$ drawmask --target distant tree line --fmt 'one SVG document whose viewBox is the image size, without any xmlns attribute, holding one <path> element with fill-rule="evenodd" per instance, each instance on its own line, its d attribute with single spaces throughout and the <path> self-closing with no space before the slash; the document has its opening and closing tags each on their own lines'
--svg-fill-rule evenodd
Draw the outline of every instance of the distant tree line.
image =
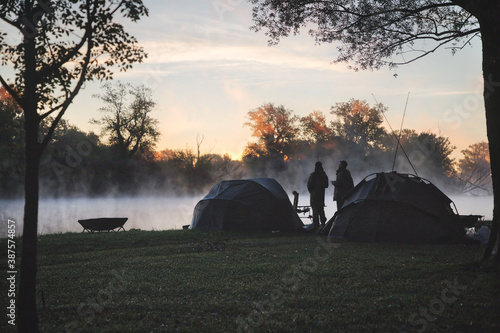
<svg viewBox="0 0 500 333">
<path fill-rule="evenodd" d="M 447 137 L 428 131 L 418 133 L 413 129 L 391 132 L 383 126 L 386 107 L 382 104 L 370 105 L 365 101 L 353 99 L 333 105 L 330 112 L 334 120 L 327 122 L 325 114 L 315 110 L 301 118 L 285 106 L 268 103 L 249 111 L 244 125 L 250 128 L 254 140 L 247 143 L 241 160 L 234 160 L 229 156 L 202 152 L 203 137 L 197 136 L 197 148 L 155 150 L 159 138 L 158 121 L 150 116 L 156 105 L 151 90 L 143 86 L 132 86 L 117 82 L 104 84 L 102 93 L 94 96 L 102 102 L 101 119 L 90 119 L 91 123 L 99 125 L 102 133 L 86 133 L 63 119 L 54 133 L 52 141 L 41 159 L 40 174 L 42 194 L 46 196 L 109 195 L 134 195 L 144 193 L 165 193 L 181 195 L 202 194 L 220 180 L 254 177 L 273 177 L 290 188 L 304 190 L 305 180 L 317 160 L 323 161 L 329 176 L 333 178 L 339 160 L 348 160 L 349 168 L 358 180 L 372 172 L 396 170 L 400 172 L 415 173 L 451 190 L 463 193 L 491 194 L 491 185 L 488 146 L 486 142 L 477 143 L 462 151 L 464 157 L 457 162 L 450 156 L 455 148 Z M 24 169 L 22 113 L 2 88 L 0 94 L 0 155 L 0 195 L 5 198 L 22 196 Z M 42 131 L 48 130 L 42 125 Z"/>
<path fill-rule="evenodd" d="M 299 117 L 282 105 L 278 106 L 268 103 L 248 112 L 246 126 L 250 127 L 255 141 L 247 144 L 243 154 L 243 161 L 248 173 L 286 178 L 296 188 L 300 188 L 306 174 L 312 171 L 314 162 L 318 160 L 327 165 L 327 172 L 332 178 L 335 174 L 335 168 L 340 160 L 347 160 L 353 174 L 358 176 L 358 180 L 372 172 L 393 171 L 415 173 L 451 190 L 463 193 L 491 194 L 491 180 L 489 166 L 488 144 L 484 142 L 477 143 L 462 151 L 464 158 L 456 162 L 451 156 L 455 148 L 447 137 L 428 131 L 418 133 L 411 128 L 393 132 L 388 130 L 383 126 L 386 107 L 381 103 L 371 106 L 365 101 L 352 99 L 347 102 L 336 103 L 330 110 L 335 119 L 327 123 L 325 114 L 316 110 L 303 117 Z M 294 179 L 296 175 L 303 176 Z"/>
</svg>

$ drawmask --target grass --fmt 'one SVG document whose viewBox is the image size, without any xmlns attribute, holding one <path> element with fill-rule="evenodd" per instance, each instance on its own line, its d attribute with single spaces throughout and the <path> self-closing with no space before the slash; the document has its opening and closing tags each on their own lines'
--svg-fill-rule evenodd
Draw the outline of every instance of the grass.
<svg viewBox="0 0 500 333">
<path fill-rule="evenodd" d="M 498 270 L 477 265 L 483 251 L 480 245 L 415 245 L 360 243 L 328 243 L 326 236 L 280 234 L 260 235 L 216 234 L 177 230 L 167 231 L 130 231 L 126 232 L 85 234 L 71 233 L 39 236 L 38 302 L 41 332 L 442 332 L 499 332 L 500 276 Z M 0 332 L 15 332 L 3 318 Z M 8 288 L 6 278 L 0 280 L 0 293 L 5 295 Z M 1 239 L 0 246 L 4 250 L 7 246 L 7 239 Z M 7 272 L 6 260 L 2 260 L 0 267 Z M 3 310 L 7 300 L 2 296 L 2 306 Z"/>
</svg>

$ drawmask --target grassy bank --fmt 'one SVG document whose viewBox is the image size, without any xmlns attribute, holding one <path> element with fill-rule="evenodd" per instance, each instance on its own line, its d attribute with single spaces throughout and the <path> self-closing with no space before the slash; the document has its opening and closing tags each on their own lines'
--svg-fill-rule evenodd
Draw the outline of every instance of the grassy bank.
<svg viewBox="0 0 500 333">
<path fill-rule="evenodd" d="M 470 332 L 498 332 L 500 328 L 500 275 L 494 269 L 480 268 L 475 264 L 481 258 L 483 247 L 475 245 L 421 245 L 328 243 L 325 236 L 276 234 L 268 235 L 245 235 L 200 233 L 192 231 L 132 231 L 116 233 L 43 235 L 39 239 L 39 316 L 42 332 L 282 332 L 428 332 L 441 331 Z M 3 316 L 0 332 L 14 332 Z M 7 279 L 2 278 L 0 284 L 1 295 L 8 293 Z M 0 246 L 7 249 L 7 239 L 1 239 Z M 2 271 L 7 271 L 6 260 L 1 260 Z M 2 296 L 2 309 L 6 308 L 6 298 Z"/>
</svg>

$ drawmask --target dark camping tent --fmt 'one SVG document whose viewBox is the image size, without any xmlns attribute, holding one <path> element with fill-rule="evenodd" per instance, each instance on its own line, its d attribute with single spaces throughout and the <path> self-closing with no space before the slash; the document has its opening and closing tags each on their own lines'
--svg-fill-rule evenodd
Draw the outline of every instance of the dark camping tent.
<svg viewBox="0 0 500 333">
<path fill-rule="evenodd" d="M 296 231 L 301 229 L 303 225 L 292 205 L 286 193 L 276 180 L 269 178 L 259 178 L 255 179 L 223 181 L 215 185 L 203 199 L 195 206 L 190 229 L 217 231 L 260 232 L 279 231 Z"/>
<path fill-rule="evenodd" d="M 457 242 L 465 239 L 465 232 L 453 202 L 442 192 L 428 180 L 409 174 L 392 173 L 377 173 L 368 176 L 358 184 L 346 196 L 342 207 L 334 216 L 330 222 L 329 236 L 339 238 L 356 241 L 371 241 L 415 243 Z"/>
</svg>

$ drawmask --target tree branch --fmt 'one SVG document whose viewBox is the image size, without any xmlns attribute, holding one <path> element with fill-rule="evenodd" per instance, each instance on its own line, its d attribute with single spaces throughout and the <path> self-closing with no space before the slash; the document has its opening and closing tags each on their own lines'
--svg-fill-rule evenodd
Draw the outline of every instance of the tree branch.
<svg viewBox="0 0 500 333">
<path fill-rule="evenodd" d="M 65 112 L 76 96 L 81 88 L 81 87 L 85 81 L 93 47 L 93 37 L 91 31 L 92 31 L 93 17 L 90 13 L 90 7 L 87 1 L 87 19 L 86 30 L 90 32 L 87 36 L 87 51 L 84 59 L 83 60 L 82 68 L 79 79 L 73 91 L 67 99 L 59 106 L 55 108 L 51 111 L 47 113 L 43 116 L 45 118 L 51 113 L 60 108 L 61 110 L 56 117 L 52 123 L 47 133 L 44 137 L 41 146 L 42 151 L 46 148 L 60 120 L 63 116 Z"/>
</svg>

